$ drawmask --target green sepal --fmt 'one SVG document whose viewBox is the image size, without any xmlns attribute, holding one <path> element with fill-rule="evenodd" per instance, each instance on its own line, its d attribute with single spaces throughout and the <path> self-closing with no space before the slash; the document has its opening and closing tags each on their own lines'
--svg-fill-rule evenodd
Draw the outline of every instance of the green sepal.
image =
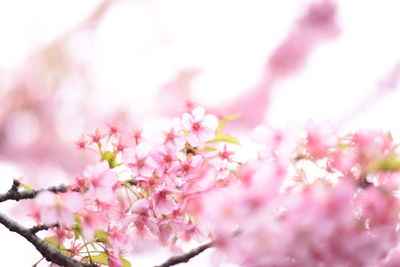
<svg viewBox="0 0 400 267">
<path fill-rule="evenodd" d="M 103 161 L 107 161 L 109 165 L 110 168 L 113 168 L 121 165 L 116 162 L 116 155 L 110 151 L 105 151 L 105 152 L 101 154 L 101 160 Z"/>
<path fill-rule="evenodd" d="M 21 184 L 21 187 L 26 190 L 34 190 L 34 188 L 33 187 L 26 184 Z"/>
</svg>

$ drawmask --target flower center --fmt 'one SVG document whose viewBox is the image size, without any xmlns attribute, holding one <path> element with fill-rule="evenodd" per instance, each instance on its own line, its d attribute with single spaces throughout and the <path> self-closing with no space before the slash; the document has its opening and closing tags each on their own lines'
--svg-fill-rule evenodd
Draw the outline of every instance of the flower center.
<svg viewBox="0 0 400 267">
<path fill-rule="evenodd" d="M 201 127 L 201 126 L 200 122 L 195 122 L 194 124 L 193 122 L 192 129 L 192 130 L 197 131 L 199 131 Z"/>
</svg>

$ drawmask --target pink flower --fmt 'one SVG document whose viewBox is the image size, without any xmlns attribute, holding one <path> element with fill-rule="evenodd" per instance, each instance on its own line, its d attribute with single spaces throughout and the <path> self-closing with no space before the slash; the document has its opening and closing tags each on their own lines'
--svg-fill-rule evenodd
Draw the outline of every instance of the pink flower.
<svg viewBox="0 0 400 267">
<path fill-rule="evenodd" d="M 85 150 L 88 143 L 88 141 L 86 140 L 84 135 L 82 134 L 79 140 L 75 141 L 74 143 L 78 148 L 79 149 Z"/>
<path fill-rule="evenodd" d="M 171 146 L 178 150 L 180 150 L 184 148 L 186 142 L 186 138 L 182 128 L 181 127 L 179 119 L 174 119 L 172 123 L 172 127 L 171 128 L 168 132 L 164 132 L 164 145 Z"/>
<path fill-rule="evenodd" d="M 99 144 L 101 139 L 105 137 L 107 135 L 105 134 L 100 132 L 99 129 L 96 129 L 94 133 L 89 134 L 90 139 L 91 137 L 91 142 L 94 143 L 95 143 Z"/>
<path fill-rule="evenodd" d="M 163 149 L 156 151 L 152 153 L 151 154 L 152 159 L 157 163 L 157 166 L 156 171 L 157 175 L 161 177 L 168 173 L 168 171 L 171 167 L 173 163 L 177 161 L 177 151 L 171 147 L 164 146 Z"/>
<path fill-rule="evenodd" d="M 175 173 L 177 177 L 179 177 L 186 181 L 195 177 L 196 175 L 196 169 L 200 167 L 202 162 L 203 162 L 203 158 L 199 155 L 195 155 L 189 159 L 185 162 L 175 162 L 171 168 L 170 171 L 171 173 Z"/>
<path fill-rule="evenodd" d="M 137 232 L 139 236 L 144 236 L 150 229 L 150 232 L 156 235 L 157 235 L 159 230 L 157 224 L 157 222 L 151 217 L 150 216 L 149 211 L 150 213 L 150 208 L 149 201 L 145 199 L 141 199 L 133 203 L 133 204 L 131 209 L 133 214 L 133 219 Z"/>
<path fill-rule="evenodd" d="M 79 211 L 83 209 L 84 205 L 82 198 L 80 194 L 75 192 L 70 192 L 59 194 L 54 193 L 49 191 L 45 191 L 38 194 L 36 201 L 40 208 L 40 216 L 43 223 L 48 224 L 59 223 L 60 225 L 64 225 L 68 227 L 74 223 L 74 214 Z"/>
<path fill-rule="evenodd" d="M 365 167 L 374 160 L 382 157 L 389 152 L 393 141 L 392 136 L 388 133 L 381 132 L 375 131 L 362 130 L 355 133 L 353 136 L 352 140 L 356 149 L 357 153 L 357 161 L 364 167 Z"/>
<path fill-rule="evenodd" d="M 137 145 L 141 142 L 143 138 L 142 136 L 142 132 L 141 130 L 138 130 L 134 131 L 134 132 L 132 136 L 135 141 L 136 145 Z"/>
<path fill-rule="evenodd" d="M 115 153 L 123 152 L 128 146 L 124 143 L 121 137 L 119 137 L 118 140 L 118 142 L 114 143 L 113 144 L 115 151 Z"/>
<path fill-rule="evenodd" d="M 175 234 L 184 230 L 185 226 L 181 221 L 173 219 L 166 219 L 168 220 L 164 220 L 159 223 L 159 234 L 158 236 L 162 244 L 166 244 L 172 239 Z"/>
<path fill-rule="evenodd" d="M 122 266 L 122 262 L 120 258 L 120 257 L 117 256 L 113 250 L 107 249 L 106 254 L 107 252 L 108 258 L 108 263 L 109 267 L 120 267 Z"/>
<path fill-rule="evenodd" d="M 208 235 L 208 230 L 205 224 L 201 221 L 196 221 L 196 223 L 191 223 L 185 226 L 186 230 L 183 233 L 183 238 L 188 241 L 193 239 L 194 240 L 200 243 L 203 243 L 207 241 Z"/>
<path fill-rule="evenodd" d="M 118 178 L 117 174 L 110 169 L 107 162 L 103 162 L 87 167 L 84 176 L 89 179 L 89 183 L 90 185 L 88 190 L 87 195 L 96 200 L 100 202 L 107 203 L 111 202 L 115 198 L 115 194 L 113 188 L 116 183 Z"/>
<path fill-rule="evenodd" d="M 164 189 L 157 190 L 152 196 L 152 200 L 153 208 L 157 213 L 164 214 L 171 214 L 175 208 L 175 204 L 173 198 L 174 196 L 172 191 L 168 189 L 164 188 Z"/>
<path fill-rule="evenodd" d="M 149 157 L 149 152 L 147 148 L 143 145 L 141 144 L 134 150 L 126 150 L 124 153 L 124 160 L 127 165 L 130 169 L 134 177 L 150 177 L 152 176 L 156 166 L 154 162 L 150 156 Z"/>
<path fill-rule="evenodd" d="M 235 154 L 234 152 L 230 151 L 227 150 L 227 145 L 225 144 L 224 146 L 224 150 L 219 152 L 218 155 L 222 160 L 228 160 L 226 161 L 230 162 L 233 160 L 230 157 Z"/>
<path fill-rule="evenodd" d="M 114 226 L 108 230 L 108 237 L 111 244 L 114 249 L 119 251 L 123 249 L 128 243 L 130 238 L 127 234 L 127 230 L 125 226 L 122 227 Z"/>
<path fill-rule="evenodd" d="M 338 140 L 333 126 L 326 122 L 318 124 L 313 122 L 309 122 L 307 129 L 307 148 L 310 154 L 317 159 L 327 156 L 329 148 L 337 144 Z"/>
<path fill-rule="evenodd" d="M 105 214 L 99 212 L 86 209 L 79 213 L 81 221 L 82 228 L 83 234 L 88 241 L 92 241 L 94 238 L 95 231 L 102 228 L 105 218 Z"/>
<path fill-rule="evenodd" d="M 120 129 L 119 125 L 115 124 L 107 124 L 108 128 L 109 128 L 109 132 L 108 135 L 110 136 L 121 133 L 121 129 Z"/>
<path fill-rule="evenodd" d="M 189 144 L 194 147 L 203 146 L 205 142 L 212 140 L 215 136 L 215 131 L 218 125 L 218 119 L 213 115 L 209 114 L 205 116 L 205 111 L 203 107 L 198 107 L 192 111 L 192 114 L 187 113 L 183 114 L 181 122 L 184 128 L 188 133 L 187 139 Z"/>
<path fill-rule="evenodd" d="M 357 158 L 356 152 L 354 149 L 350 149 L 344 148 L 346 149 L 340 149 L 332 153 L 329 159 L 329 166 L 334 168 L 346 175 L 349 175 L 352 168 L 355 166 Z"/>
</svg>

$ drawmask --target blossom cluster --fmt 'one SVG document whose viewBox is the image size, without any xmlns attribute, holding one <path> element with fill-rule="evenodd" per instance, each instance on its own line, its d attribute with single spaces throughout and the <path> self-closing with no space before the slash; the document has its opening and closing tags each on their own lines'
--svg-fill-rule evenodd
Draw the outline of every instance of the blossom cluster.
<svg viewBox="0 0 400 267">
<path fill-rule="evenodd" d="M 332 126 L 326 123 L 319 124 L 311 123 L 306 128 L 305 135 L 293 142 L 293 133 L 282 131 L 271 131 L 263 137 L 264 146 L 258 160 L 241 165 L 238 172 L 241 182 L 228 188 L 220 188 L 204 199 L 203 215 L 214 227 L 212 236 L 219 251 L 228 256 L 230 260 L 242 266 L 399 266 L 399 255 L 396 249 L 399 239 L 398 231 L 400 202 L 397 193 L 400 174 L 400 158 L 390 134 L 372 131 L 359 131 L 342 137 L 337 134 Z"/>
<path fill-rule="evenodd" d="M 108 132 L 98 130 L 83 136 L 75 143 L 79 149 L 92 150 L 99 154 L 100 162 L 87 167 L 83 175 L 77 178 L 68 192 L 56 193 L 48 191 L 41 192 L 33 202 L 30 214 L 37 222 L 49 225 L 58 224 L 52 231 L 56 234 L 45 240 L 75 259 L 87 262 L 91 261 L 112 266 L 129 266 L 126 260 L 122 258 L 124 254 L 162 245 L 171 247 L 174 251 L 179 251 L 182 243 L 192 240 L 203 242 L 209 239 L 208 227 L 198 216 L 198 208 L 202 195 L 216 187 L 224 187 L 233 181 L 233 174 L 238 164 L 233 158 L 234 153 L 229 150 L 226 142 L 220 142 L 221 136 L 228 142 L 237 140 L 221 132 L 222 125 L 215 115 L 206 114 L 204 109 L 200 107 L 173 120 L 169 128 L 152 134 L 147 138 L 139 131 L 128 133 L 116 125 L 108 125 Z M 87 245 L 91 246 L 97 252 L 89 252 Z"/>
<path fill-rule="evenodd" d="M 390 133 L 363 130 L 341 136 L 330 123 L 309 123 L 302 129 L 275 130 L 261 126 L 254 131 L 257 145 L 257 158 L 240 163 L 232 144 L 239 145 L 239 140 L 221 131 L 224 125 L 232 117 L 221 120 L 199 107 L 173 120 L 167 129 L 158 131 L 146 137 L 140 130 L 130 134 L 116 125 L 108 125 L 108 132 L 98 130 L 83 136 L 76 144 L 79 149 L 96 151 L 101 162 L 87 167 L 82 177 L 77 177 L 67 192 L 42 191 L 32 202 L 30 214 L 40 224 L 53 225 L 53 235 L 44 240 L 76 260 L 114 266 L 131 266 L 125 258 L 125 254 L 167 245 L 175 252 L 180 252 L 184 243 L 192 240 L 201 243 L 211 240 L 216 252 L 214 259 L 225 257 L 241 266 L 396 266 L 400 255 L 395 248 L 400 238 L 398 231 L 400 204 L 398 196 L 398 181 L 400 177 L 400 155 Z"/>
</svg>

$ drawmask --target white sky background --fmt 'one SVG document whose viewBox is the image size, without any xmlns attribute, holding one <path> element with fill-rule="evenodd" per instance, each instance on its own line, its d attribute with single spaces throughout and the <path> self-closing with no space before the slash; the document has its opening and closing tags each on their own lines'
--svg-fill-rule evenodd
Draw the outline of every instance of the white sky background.
<svg viewBox="0 0 400 267">
<path fill-rule="evenodd" d="M 133 105 L 145 107 L 151 105 L 155 90 L 162 84 L 174 77 L 177 72 L 187 67 L 201 68 L 201 74 L 197 77 L 193 86 L 193 93 L 198 101 L 216 106 L 251 87 L 256 81 L 268 56 L 284 37 L 308 1 L 282 0 L 277 1 L 267 0 L 151 0 L 133 1 L 125 0 L 113 8 L 102 21 L 96 40 L 95 50 L 91 51 L 96 74 L 96 86 L 99 92 L 94 99 L 87 100 L 96 103 L 107 103 L 107 108 L 98 111 L 103 112 L 121 105 L 128 108 Z M 338 39 L 320 45 L 312 55 L 305 69 L 295 76 L 282 82 L 274 88 L 276 93 L 268 117 L 271 124 L 284 127 L 289 121 L 303 121 L 309 118 L 318 120 L 339 119 L 353 109 L 355 104 L 375 88 L 377 83 L 400 59 L 400 2 L 396 0 L 341 0 L 339 4 L 339 21 L 343 32 Z M 23 61 L 31 48 L 47 42 L 66 31 L 86 16 L 98 1 L 90 0 L 0 0 L 0 70 L 11 70 Z M 400 111 L 400 94 L 397 89 L 383 97 L 379 103 L 345 125 L 349 129 L 360 128 L 375 128 L 391 130 L 396 138 L 400 138 L 400 128 L 397 124 Z M 41 257 L 31 246 L 17 235 L 0 228 L 1 266 L 30 266 Z M 158 258 L 153 255 L 143 260 L 133 260 L 133 266 L 151 266 L 164 260 L 167 253 Z M 19 175 L 17 170 L 7 170 L 3 166 L 0 187 L 2 191 L 8 190 L 10 181 L 8 176 Z M 186 266 L 207 266 L 207 257 L 203 255 Z M 7 205 L 3 203 L 0 208 L 2 212 Z"/>
</svg>

